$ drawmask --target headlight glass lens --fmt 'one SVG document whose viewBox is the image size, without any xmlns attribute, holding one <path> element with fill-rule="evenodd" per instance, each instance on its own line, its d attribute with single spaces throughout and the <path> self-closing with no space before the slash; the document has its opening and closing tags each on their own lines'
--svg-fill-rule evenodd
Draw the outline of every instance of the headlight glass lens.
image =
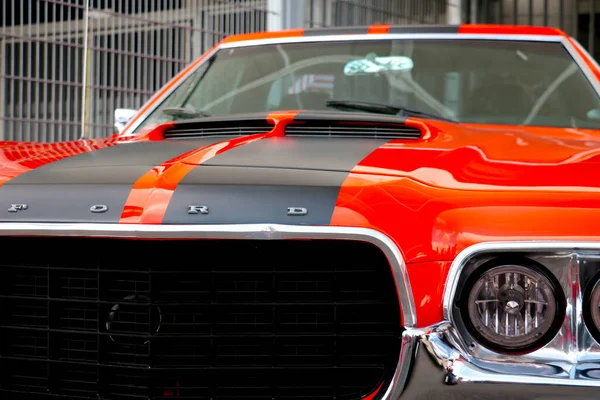
<svg viewBox="0 0 600 400">
<path fill-rule="evenodd" d="M 597 281 L 593 289 L 591 294 L 589 308 L 590 306 L 590 312 L 592 319 L 594 325 L 598 333 L 600 330 L 600 281 Z"/>
<path fill-rule="evenodd" d="M 468 314 L 475 336 L 482 338 L 482 344 L 494 350 L 522 350 L 536 345 L 553 326 L 557 313 L 557 303 L 553 285 L 543 274 L 531 268 L 517 265 L 502 265 L 490 269 L 482 274 L 471 288 L 467 300 Z"/>
</svg>

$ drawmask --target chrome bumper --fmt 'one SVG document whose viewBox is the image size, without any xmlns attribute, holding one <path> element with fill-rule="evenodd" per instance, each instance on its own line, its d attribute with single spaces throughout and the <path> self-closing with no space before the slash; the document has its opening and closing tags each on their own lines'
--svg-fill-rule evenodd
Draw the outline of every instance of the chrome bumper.
<svg viewBox="0 0 600 400">
<path fill-rule="evenodd" d="M 557 373 L 548 375 L 548 368 L 541 367 L 538 374 L 531 376 L 531 364 L 526 369 L 530 374 L 525 374 L 518 368 L 513 368 L 512 374 L 505 364 L 495 369 L 480 365 L 474 360 L 469 360 L 453 341 L 447 322 L 428 329 L 407 329 L 403 335 L 402 356 L 403 372 L 399 377 L 402 381 L 397 383 L 404 386 L 399 399 L 435 399 L 439 398 L 463 400 L 480 399 L 516 400 L 543 399 L 600 399 L 600 379 L 584 378 L 579 373 L 576 379 L 560 373 L 560 367 L 553 370 Z M 600 371 L 600 363 L 587 366 L 593 371 Z"/>
</svg>

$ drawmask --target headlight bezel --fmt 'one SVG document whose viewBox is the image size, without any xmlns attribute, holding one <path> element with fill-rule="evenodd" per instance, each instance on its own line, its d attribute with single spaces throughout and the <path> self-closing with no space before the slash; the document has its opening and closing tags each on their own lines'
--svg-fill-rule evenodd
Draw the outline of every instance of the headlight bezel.
<svg viewBox="0 0 600 400">
<path fill-rule="evenodd" d="M 584 281 L 585 285 L 583 291 L 583 301 L 582 314 L 583 320 L 588 331 L 595 341 L 600 344 L 600 306 L 598 306 L 594 314 L 593 303 L 600 304 L 600 270 L 590 277 Z"/>
<path fill-rule="evenodd" d="M 520 254 L 504 254 L 500 255 L 492 255 L 465 269 L 457 287 L 452 306 L 453 319 L 459 331 L 470 348 L 474 349 L 480 346 L 497 354 L 512 355 L 521 355 L 534 352 L 548 344 L 559 333 L 565 317 L 567 302 L 564 292 L 557 278 L 541 263 Z M 478 329 L 471 317 L 469 310 L 469 299 L 473 286 L 486 274 L 498 268 L 511 266 L 517 267 L 542 277 L 550 287 L 554 298 L 554 316 L 549 320 L 545 331 L 529 343 L 521 344 L 514 346 L 502 345 L 492 340 Z"/>
</svg>

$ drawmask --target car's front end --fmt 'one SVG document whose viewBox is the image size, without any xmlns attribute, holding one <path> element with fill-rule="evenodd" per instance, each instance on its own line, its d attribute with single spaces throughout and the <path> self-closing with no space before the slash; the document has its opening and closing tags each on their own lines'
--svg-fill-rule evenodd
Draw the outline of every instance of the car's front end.
<svg viewBox="0 0 600 400">
<path fill-rule="evenodd" d="M 373 27 L 367 29 L 296 31 L 227 39 L 192 65 L 152 99 L 119 135 L 106 139 L 52 144 L 8 143 L 0 149 L 0 395 L 12 399 L 286 399 L 385 400 L 439 398 L 596 398 L 600 392 L 600 184 L 596 172 L 600 155 L 600 70 L 574 40 L 551 28 L 487 27 Z"/>
</svg>

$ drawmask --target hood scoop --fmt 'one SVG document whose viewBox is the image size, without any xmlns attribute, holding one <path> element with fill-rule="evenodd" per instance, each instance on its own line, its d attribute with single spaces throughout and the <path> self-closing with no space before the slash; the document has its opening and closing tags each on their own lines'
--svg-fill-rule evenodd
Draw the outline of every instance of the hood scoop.
<svg viewBox="0 0 600 400">
<path fill-rule="evenodd" d="M 353 138 L 396 139 L 420 139 L 423 133 L 418 127 L 407 125 L 403 119 L 393 116 L 374 114 L 352 113 L 305 113 L 297 116 L 294 121 L 285 128 L 285 136 Z"/>
<path fill-rule="evenodd" d="M 330 137 L 347 138 L 366 138 L 389 139 L 419 139 L 423 133 L 417 128 L 401 124 L 395 125 L 368 124 L 331 123 L 326 121 L 314 122 L 303 124 L 296 124 L 287 126 L 285 132 L 286 136 Z"/>
<path fill-rule="evenodd" d="M 285 136 L 302 137 L 361 138 L 378 139 L 420 139 L 423 135 L 423 131 L 418 126 L 407 124 L 403 118 L 377 114 L 308 112 L 304 111 L 289 117 L 280 118 L 278 123 L 284 126 L 284 132 Z M 183 139 L 244 136 L 271 132 L 275 127 L 274 119 L 265 115 L 251 114 L 226 117 L 208 117 L 194 120 L 176 121 L 163 134 L 163 139 Z"/>
<path fill-rule="evenodd" d="M 173 127 L 164 132 L 164 139 L 186 139 L 210 137 L 220 137 L 243 136 L 270 132 L 274 128 L 274 124 L 267 121 L 264 117 L 260 118 L 253 117 L 243 118 L 236 116 L 236 118 L 205 118 L 199 120 L 180 122 L 175 122 Z"/>
</svg>

